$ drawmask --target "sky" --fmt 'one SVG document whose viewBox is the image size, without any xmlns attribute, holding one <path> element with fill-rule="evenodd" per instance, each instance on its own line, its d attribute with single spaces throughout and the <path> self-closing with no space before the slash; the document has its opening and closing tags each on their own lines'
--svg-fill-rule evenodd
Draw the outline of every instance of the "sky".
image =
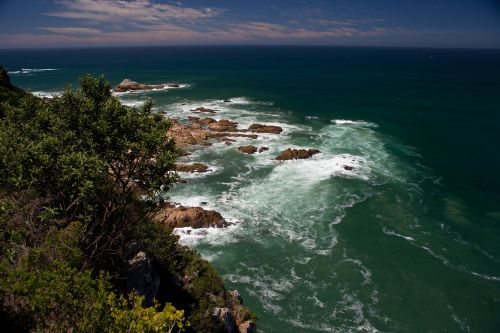
<svg viewBox="0 0 500 333">
<path fill-rule="evenodd" d="M 58 47 L 164 45 L 328 45 L 465 48 L 500 48 L 500 1 L 486 0 L 374 0 L 367 1 L 343 0 L 190 0 L 179 1 L 159 0 L 0 0 L 0 48 L 35 48 Z"/>
</svg>

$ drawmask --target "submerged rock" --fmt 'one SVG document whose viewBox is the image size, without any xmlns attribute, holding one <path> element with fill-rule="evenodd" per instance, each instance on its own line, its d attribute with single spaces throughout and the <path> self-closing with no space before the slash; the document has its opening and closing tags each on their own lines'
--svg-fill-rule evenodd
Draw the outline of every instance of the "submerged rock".
<svg viewBox="0 0 500 333">
<path fill-rule="evenodd" d="M 267 147 L 263 147 L 265 146 L 261 147 L 258 149 L 258 153 L 261 153 L 265 151 L 267 151 L 270 149 Z"/>
<path fill-rule="evenodd" d="M 279 134 L 284 130 L 279 126 L 268 125 L 258 124 L 253 124 L 248 127 L 248 131 L 258 133 L 264 133 Z"/>
<path fill-rule="evenodd" d="M 203 228 L 212 227 L 221 228 L 229 226 L 229 222 L 225 221 L 221 214 L 215 211 L 210 210 L 206 210 L 200 207 L 190 207 L 180 206 L 176 207 L 170 204 L 167 205 L 152 215 L 154 220 L 164 224 L 168 227 L 173 228 L 191 227 L 194 228 Z"/>
<path fill-rule="evenodd" d="M 193 163 L 191 164 L 176 164 L 175 169 L 175 171 L 182 172 L 196 172 L 201 173 L 206 172 L 210 169 L 207 165 L 200 163 Z"/>
<path fill-rule="evenodd" d="M 117 92 L 138 91 L 145 90 L 162 89 L 166 87 L 178 88 L 179 86 L 178 84 L 170 83 L 161 84 L 155 85 L 149 85 L 136 82 L 129 79 L 124 79 L 121 83 L 114 88 L 114 91 Z"/>
<path fill-rule="evenodd" d="M 320 153 L 320 151 L 316 149 L 294 149 L 288 148 L 275 158 L 275 160 L 282 161 L 286 160 L 299 159 L 305 159 L 309 158 L 318 153 Z"/>
<path fill-rule="evenodd" d="M 343 165 L 343 168 L 348 171 L 352 171 L 354 168 L 354 167 L 346 165 Z"/>
<path fill-rule="evenodd" d="M 248 154 L 255 154 L 253 153 L 257 152 L 257 148 L 255 146 L 251 145 L 247 145 L 245 146 L 241 146 L 236 149 L 239 151 Z"/>
</svg>

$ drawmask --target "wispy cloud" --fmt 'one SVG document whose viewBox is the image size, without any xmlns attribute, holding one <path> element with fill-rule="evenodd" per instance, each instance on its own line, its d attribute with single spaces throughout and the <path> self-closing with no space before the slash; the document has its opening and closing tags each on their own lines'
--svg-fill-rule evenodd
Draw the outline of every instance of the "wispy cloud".
<svg viewBox="0 0 500 333">
<path fill-rule="evenodd" d="M 102 31 L 98 29 L 93 28 L 79 27 L 42 27 L 44 28 L 39 28 L 37 29 L 42 30 L 60 34 L 97 34 L 102 33 Z"/>
<path fill-rule="evenodd" d="M 193 8 L 176 5 L 158 3 L 148 0 L 61 0 L 56 1 L 65 9 L 46 13 L 45 15 L 74 19 L 81 19 L 105 22 L 120 21 L 129 21 L 156 22 L 168 20 L 188 21 L 192 21 L 203 18 L 213 17 L 219 14 L 222 10 L 211 8 Z"/>
</svg>

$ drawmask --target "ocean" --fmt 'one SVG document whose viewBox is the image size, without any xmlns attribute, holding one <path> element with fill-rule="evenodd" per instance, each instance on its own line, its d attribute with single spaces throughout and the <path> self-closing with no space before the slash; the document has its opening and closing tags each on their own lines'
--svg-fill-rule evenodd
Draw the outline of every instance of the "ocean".
<svg viewBox="0 0 500 333">
<path fill-rule="evenodd" d="M 127 93 L 118 96 L 126 105 L 138 105 L 150 97 L 154 103 L 154 110 L 182 120 L 193 114 L 190 110 L 203 106 L 219 110 L 212 118 L 238 121 L 240 129 L 257 122 L 281 126 L 285 130 L 280 135 L 266 134 L 255 140 L 240 138 L 231 146 L 216 142 L 210 147 L 192 148 L 192 154 L 182 160 L 207 163 L 212 171 L 204 174 L 184 175 L 190 182 L 178 185 L 165 194 L 174 202 L 217 210 L 234 225 L 226 229 L 177 230 L 182 243 L 194 247 L 219 270 L 229 288 L 239 289 L 245 304 L 257 314 L 259 331 L 268 333 L 291 332 L 500 332 L 500 50 L 468 50 L 338 47 L 199 47 L 165 47 L 22 50 L 0 50 L 0 63 L 8 68 L 13 84 L 42 96 L 59 95 L 68 83 L 75 87 L 83 74 L 104 75 L 114 86 L 126 78 L 145 83 L 179 82 L 182 87 L 149 92 Z M 272 159 L 287 148 L 316 148 L 322 152 L 307 160 L 277 162 Z M 234 148 L 246 144 L 269 147 L 268 151 L 248 156 Z"/>
</svg>

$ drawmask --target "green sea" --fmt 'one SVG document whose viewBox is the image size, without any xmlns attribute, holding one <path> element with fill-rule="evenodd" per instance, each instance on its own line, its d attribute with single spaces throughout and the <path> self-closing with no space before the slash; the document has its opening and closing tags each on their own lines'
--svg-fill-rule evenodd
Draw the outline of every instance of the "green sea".
<svg viewBox="0 0 500 333">
<path fill-rule="evenodd" d="M 0 50 L 0 63 L 7 67 L 14 84 L 42 96 L 58 95 L 68 82 L 74 86 L 84 73 L 103 74 L 114 85 L 126 78 L 145 83 L 179 82 L 180 88 L 117 95 L 127 105 L 138 105 L 150 97 L 154 102 L 154 110 L 185 121 L 193 109 L 202 106 L 218 110 L 213 118 L 237 121 L 241 129 L 256 122 L 281 126 L 284 130 L 280 135 L 264 134 L 256 140 L 241 138 L 231 146 L 215 141 L 212 146 L 194 148 L 185 161 L 203 162 L 211 166 L 208 174 L 180 174 L 189 181 L 165 193 L 173 202 L 217 210 L 233 225 L 226 229 L 175 230 L 183 243 L 195 248 L 220 271 L 228 288 L 239 290 L 245 302 L 258 316 L 259 332 L 500 332 L 500 51 L 424 49 L 323 47 L 245 47 L 171 47 L 44 50 Z M 307 160 L 277 162 L 272 159 L 287 148 L 316 148 L 322 152 Z M 248 144 L 270 147 L 268 151 L 248 156 L 234 148 Z"/>
</svg>

